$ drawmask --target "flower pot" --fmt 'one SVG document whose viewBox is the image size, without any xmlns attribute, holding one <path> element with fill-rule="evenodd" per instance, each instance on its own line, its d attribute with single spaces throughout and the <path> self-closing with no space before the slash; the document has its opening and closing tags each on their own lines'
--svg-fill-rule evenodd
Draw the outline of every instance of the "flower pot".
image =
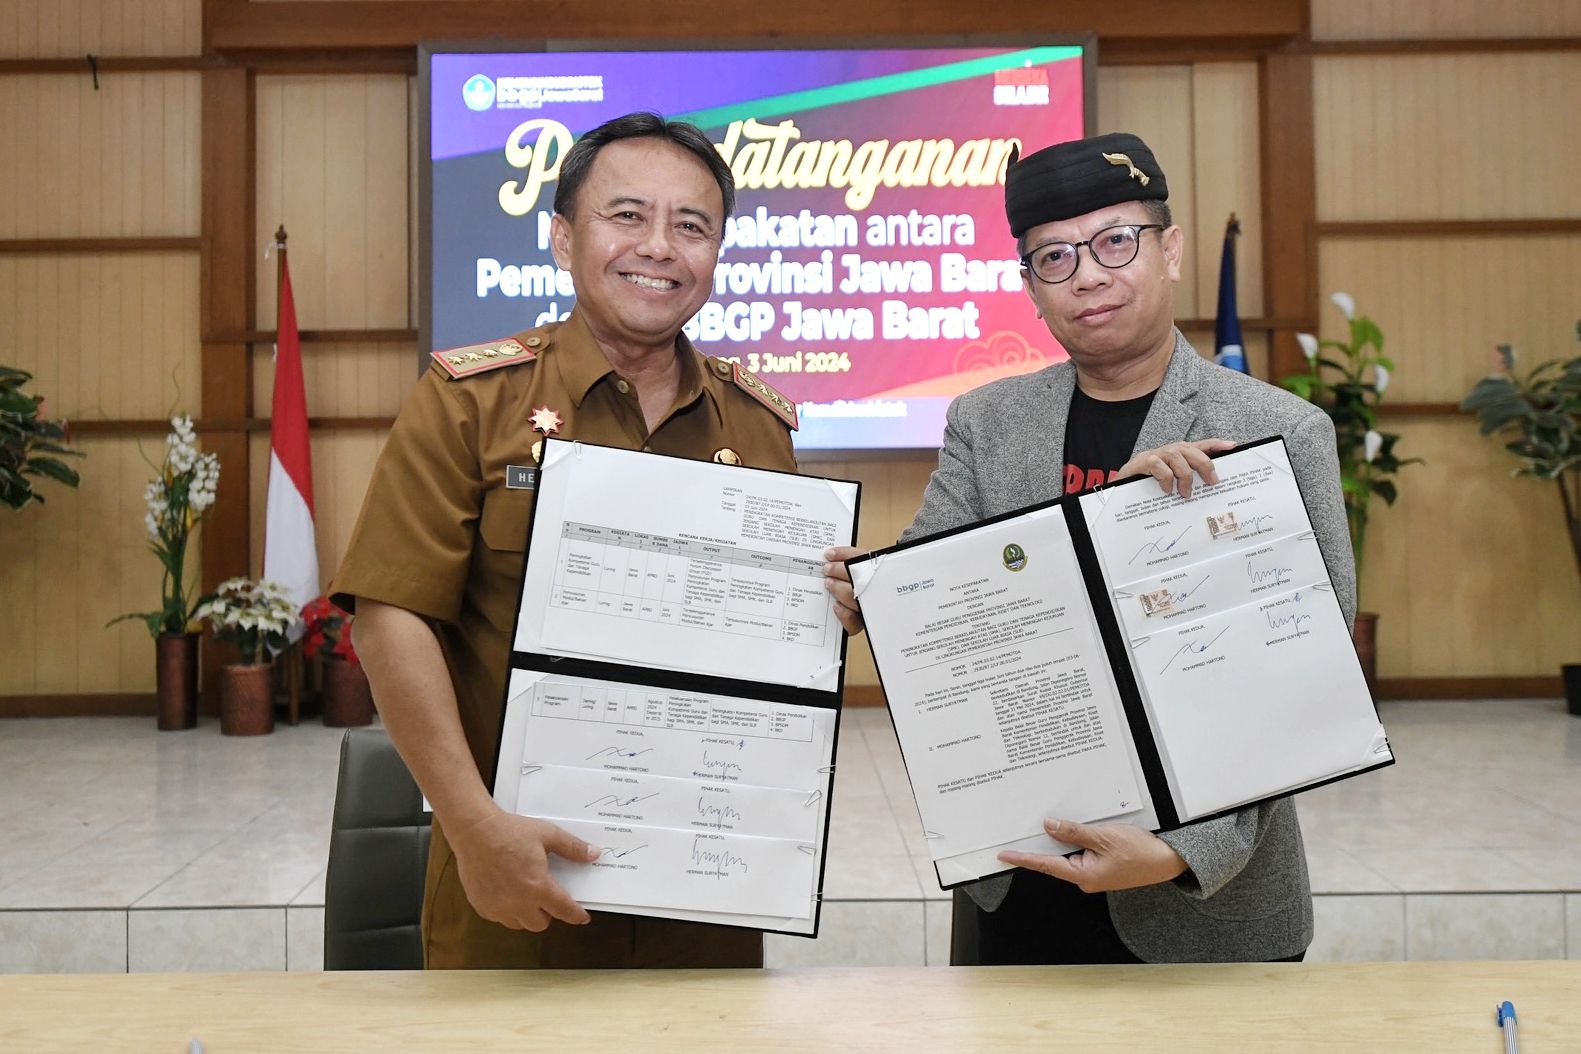
<svg viewBox="0 0 1581 1054">
<path fill-rule="evenodd" d="M 1378 695 L 1376 677 L 1376 635 L 1379 616 L 1375 613 L 1361 612 L 1356 615 L 1353 633 L 1353 640 L 1369 692 L 1376 701 Z"/>
<path fill-rule="evenodd" d="M 266 734 L 272 732 L 274 727 L 272 701 L 274 683 L 272 666 L 267 664 L 240 665 L 225 665 L 221 671 L 221 732 L 226 735 L 241 736 Z"/>
<path fill-rule="evenodd" d="M 1570 715 L 1581 717 L 1581 663 L 1563 665 L 1561 669 L 1564 694 L 1567 706 L 1567 710 Z"/>
<path fill-rule="evenodd" d="M 165 633 L 156 638 L 156 678 L 157 728 L 162 731 L 191 729 L 196 725 L 197 705 L 199 635 L 187 633 Z"/>
<path fill-rule="evenodd" d="M 327 727 L 347 727 L 371 724 L 374 713 L 374 705 L 370 686 L 362 664 L 331 656 L 322 662 L 322 722 Z"/>
</svg>

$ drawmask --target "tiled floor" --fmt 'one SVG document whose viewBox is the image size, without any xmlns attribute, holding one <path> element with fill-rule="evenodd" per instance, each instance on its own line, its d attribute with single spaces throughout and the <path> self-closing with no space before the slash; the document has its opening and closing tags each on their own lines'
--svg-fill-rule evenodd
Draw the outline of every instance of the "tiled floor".
<svg viewBox="0 0 1581 1054">
<path fill-rule="evenodd" d="M 0 971 L 49 970 L 314 969 L 322 963 L 323 882 L 340 732 L 308 724 L 255 739 L 225 739 L 212 722 L 190 732 L 161 734 L 142 719 L 0 720 Z M 1308 793 L 1298 799 L 1317 898 L 1318 933 L 1313 958 L 1581 958 L 1581 724 L 1554 701 L 1386 703 L 1381 711 L 1400 762 L 1393 768 Z M 944 963 L 948 956 L 948 900 L 935 883 L 889 721 L 880 710 L 852 709 L 842 725 L 821 938 L 771 937 L 768 958 L 772 965 Z"/>
</svg>

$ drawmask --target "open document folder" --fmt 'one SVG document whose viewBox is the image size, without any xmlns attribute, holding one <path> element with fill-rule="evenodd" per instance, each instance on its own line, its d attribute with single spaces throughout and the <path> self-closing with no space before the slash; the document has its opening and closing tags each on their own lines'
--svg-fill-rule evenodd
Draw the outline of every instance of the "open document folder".
<svg viewBox="0 0 1581 1054">
<path fill-rule="evenodd" d="M 557 440 L 544 440 L 503 711 L 493 797 L 504 809 L 549 820 L 604 851 L 590 865 L 550 858 L 555 877 L 585 908 L 756 928 L 812 936 L 817 935 L 846 641 L 823 582 L 823 550 L 855 539 L 859 484 Z"/>
<path fill-rule="evenodd" d="M 848 563 L 941 886 L 948 887 L 1004 870 L 999 851 L 1067 852 L 1042 831 L 1043 817 L 1131 823 L 1158 832 L 1389 764 L 1394 759 L 1363 676 L 1282 439 L 1275 437 L 1215 457 L 1218 485 L 1198 487 L 1189 498 L 1161 494 L 1151 477 L 1138 478 L 873 553 Z"/>
</svg>

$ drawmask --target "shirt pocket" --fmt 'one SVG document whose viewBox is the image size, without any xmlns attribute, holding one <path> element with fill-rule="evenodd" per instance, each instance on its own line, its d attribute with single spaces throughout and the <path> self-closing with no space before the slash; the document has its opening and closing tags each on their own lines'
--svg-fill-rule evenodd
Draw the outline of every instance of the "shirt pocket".
<svg viewBox="0 0 1581 1054">
<path fill-rule="evenodd" d="M 525 550 L 532 517 L 533 495 L 531 491 L 521 490 L 496 489 L 487 494 L 483 503 L 479 524 L 479 534 L 484 547 L 497 552 L 521 553 Z"/>
<path fill-rule="evenodd" d="M 501 642 L 508 641 L 515 623 L 528 533 L 532 518 L 532 492 L 500 488 L 487 493 L 483 501 L 470 571 L 469 594 L 472 606 L 498 635 Z M 504 652 L 499 657 L 499 666 L 504 667 Z"/>
</svg>

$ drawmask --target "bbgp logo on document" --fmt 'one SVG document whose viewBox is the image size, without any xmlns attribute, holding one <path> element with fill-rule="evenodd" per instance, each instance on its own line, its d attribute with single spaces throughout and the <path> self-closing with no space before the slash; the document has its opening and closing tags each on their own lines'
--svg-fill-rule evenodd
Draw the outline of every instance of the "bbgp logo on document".
<svg viewBox="0 0 1581 1054">
<path fill-rule="evenodd" d="M 1027 557 L 1023 548 L 1013 543 L 1005 546 L 1002 555 L 1003 565 L 1012 572 L 1020 572 L 1027 565 Z"/>
<path fill-rule="evenodd" d="M 494 82 L 487 76 L 480 74 L 475 74 L 464 83 L 463 90 L 463 98 L 469 109 L 480 112 L 488 109 L 493 105 L 496 91 Z"/>
</svg>

